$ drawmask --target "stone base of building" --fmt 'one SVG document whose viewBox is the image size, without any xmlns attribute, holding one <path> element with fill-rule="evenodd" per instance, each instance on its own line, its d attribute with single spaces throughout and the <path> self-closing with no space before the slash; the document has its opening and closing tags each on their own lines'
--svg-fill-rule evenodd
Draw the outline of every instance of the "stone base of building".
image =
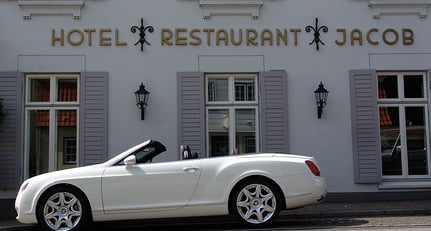
<svg viewBox="0 0 431 231">
<path fill-rule="evenodd" d="M 413 191 L 409 192 L 405 191 L 406 192 L 357 192 L 335 193 L 328 193 L 327 197 L 325 201 L 327 203 L 336 203 L 357 202 L 362 202 L 385 201 L 391 201 L 414 200 L 430 200 L 431 191 Z"/>
<path fill-rule="evenodd" d="M 15 219 L 16 215 L 17 215 L 15 210 L 14 207 L 14 199 L 0 199 L 0 220 L 6 220 Z"/>
</svg>

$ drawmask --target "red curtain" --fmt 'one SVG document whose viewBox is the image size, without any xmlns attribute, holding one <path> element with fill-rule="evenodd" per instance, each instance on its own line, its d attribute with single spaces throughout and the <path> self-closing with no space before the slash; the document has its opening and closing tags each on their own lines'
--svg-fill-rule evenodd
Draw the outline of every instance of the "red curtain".
<svg viewBox="0 0 431 231">
<path fill-rule="evenodd" d="M 381 107 L 379 108 L 380 118 L 380 125 L 383 126 L 389 126 L 393 124 L 387 107 Z M 379 98 L 381 99 L 385 99 L 386 97 L 386 93 L 384 88 L 380 87 L 379 88 Z"/>
<path fill-rule="evenodd" d="M 77 82 L 60 82 L 58 90 L 57 101 L 62 102 L 70 102 L 77 101 Z M 77 110 L 57 110 L 57 126 L 76 126 L 77 122 Z M 37 89 L 37 96 L 36 102 L 49 102 L 50 98 L 49 93 L 49 82 L 38 82 Z M 49 126 L 49 111 L 45 110 L 41 110 L 36 112 L 35 118 L 36 122 L 36 126 Z"/>
</svg>

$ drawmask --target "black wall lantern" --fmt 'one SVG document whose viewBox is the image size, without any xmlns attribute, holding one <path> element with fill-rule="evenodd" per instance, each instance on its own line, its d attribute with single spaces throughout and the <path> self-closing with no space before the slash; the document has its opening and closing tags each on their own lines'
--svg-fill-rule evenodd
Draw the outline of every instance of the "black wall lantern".
<svg viewBox="0 0 431 231">
<path fill-rule="evenodd" d="M 327 99 L 329 91 L 328 90 L 324 88 L 324 86 L 322 82 L 320 82 L 319 86 L 314 92 L 315 94 L 315 98 L 317 106 L 318 114 L 318 119 L 321 119 L 321 116 L 323 111 L 323 107 L 325 107 L 327 103 Z"/>
<path fill-rule="evenodd" d="M 134 92 L 136 99 L 136 103 L 138 107 L 141 111 L 141 120 L 144 120 L 145 109 L 147 106 L 148 101 L 150 92 L 148 92 L 145 88 L 145 87 L 142 82 L 138 90 Z"/>
</svg>

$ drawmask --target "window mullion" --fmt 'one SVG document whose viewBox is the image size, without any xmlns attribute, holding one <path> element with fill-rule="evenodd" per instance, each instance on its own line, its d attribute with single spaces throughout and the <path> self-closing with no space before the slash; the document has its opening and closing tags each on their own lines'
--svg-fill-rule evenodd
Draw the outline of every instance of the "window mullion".
<svg viewBox="0 0 431 231">
<path fill-rule="evenodd" d="M 399 77 L 397 77 L 398 93 L 399 99 L 401 99 L 403 101 L 405 99 L 404 90 L 404 80 L 403 82 L 404 75 L 405 74 L 401 73 L 397 75 Z"/>
<path fill-rule="evenodd" d="M 54 171 L 58 169 L 56 169 L 56 165 L 57 159 L 55 153 L 56 153 L 57 145 L 56 138 L 57 134 L 56 129 L 57 124 L 56 123 L 57 120 L 56 115 L 56 111 L 54 108 L 50 108 L 52 109 L 49 109 L 49 118 L 50 116 L 49 123 L 49 144 L 53 144 L 54 145 L 49 145 L 49 152 L 48 157 L 49 155 L 48 166 L 48 171 Z"/>
<path fill-rule="evenodd" d="M 256 152 L 260 152 L 261 148 L 260 150 L 259 133 L 259 126 L 260 128 L 259 120 L 258 107 L 254 107 L 255 111 L 255 122 L 254 120 L 255 124 L 255 146 Z"/>
<path fill-rule="evenodd" d="M 235 77 L 233 76 L 228 76 L 228 99 L 229 103 L 234 103 L 235 101 L 235 85 L 234 87 Z"/>
<path fill-rule="evenodd" d="M 57 87 L 56 78 L 52 76 L 48 77 L 50 78 L 50 102 L 51 104 L 55 104 L 56 102 L 56 94 L 57 90 L 56 89 Z"/>
<path fill-rule="evenodd" d="M 407 177 L 409 175 L 408 172 L 408 158 L 407 139 L 407 129 L 405 121 L 405 105 L 401 105 L 399 106 L 400 120 L 400 133 L 402 134 L 401 137 L 401 159 L 402 175 L 403 177 Z"/>
<path fill-rule="evenodd" d="M 424 119 L 425 117 L 425 134 L 426 138 L 425 142 L 426 142 L 425 150 L 426 152 L 428 165 L 427 166 L 427 175 L 430 176 L 431 174 L 430 170 L 431 170 L 430 150 L 430 136 L 429 116 L 429 107 L 426 105 L 424 105 L 424 110 L 425 114 Z"/>
<path fill-rule="evenodd" d="M 230 108 L 229 111 L 229 118 L 230 116 L 229 125 L 230 126 L 229 133 L 229 154 L 231 154 L 236 147 L 236 117 L 235 108 Z"/>
</svg>

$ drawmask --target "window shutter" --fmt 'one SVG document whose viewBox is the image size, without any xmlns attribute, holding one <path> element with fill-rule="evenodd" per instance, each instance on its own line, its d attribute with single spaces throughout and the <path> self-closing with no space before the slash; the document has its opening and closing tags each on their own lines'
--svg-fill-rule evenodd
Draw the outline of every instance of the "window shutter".
<svg viewBox="0 0 431 231">
<path fill-rule="evenodd" d="M 181 72 L 177 73 L 178 99 L 178 119 L 179 145 L 186 144 L 191 148 L 192 152 L 196 152 L 201 156 L 205 156 L 206 151 L 205 147 L 206 139 L 205 108 L 204 72 Z"/>
<path fill-rule="evenodd" d="M 381 181 L 381 164 L 380 151 L 379 124 L 377 100 L 377 79 L 375 70 L 352 70 L 349 72 L 350 78 L 351 106 L 352 126 L 352 130 L 354 175 L 355 183 L 377 183 Z"/>
<path fill-rule="evenodd" d="M 273 70 L 275 71 L 262 72 L 259 77 L 260 81 L 259 85 L 260 87 L 260 107 L 261 129 L 261 143 L 263 152 L 271 152 L 288 153 L 288 140 L 287 99 L 287 73 L 283 70 Z"/>
<path fill-rule="evenodd" d="M 21 169 L 22 161 L 21 157 L 22 151 L 22 101 L 23 103 L 22 94 L 22 72 L 0 72 L 0 99 L 4 99 L 1 102 L 3 106 L 3 110 L 6 114 L 0 126 L 0 190 L 14 189 L 18 188 L 21 181 Z"/>
<path fill-rule="evenodd" d="M 107 160 L 108 154 L 108 83 L 108 72 L 82 72 L 80 82 L 80 92 L 79 141 L 79 166 L 89 165 L 99 163 Z"/>
</svg>

